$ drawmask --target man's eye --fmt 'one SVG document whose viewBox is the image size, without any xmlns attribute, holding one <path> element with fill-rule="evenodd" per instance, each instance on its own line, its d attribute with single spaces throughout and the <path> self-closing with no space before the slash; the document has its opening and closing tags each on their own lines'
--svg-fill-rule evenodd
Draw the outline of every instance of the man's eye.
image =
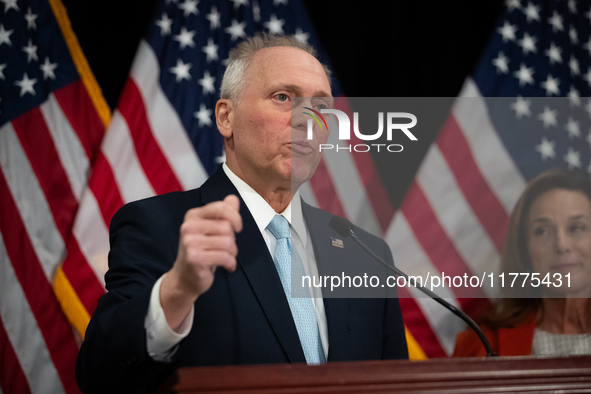
<svg viewBox="0 0 591 394">
<path fill-rule="evenodd" d="M 289 96 L 286 94 L 282 94 L 284 93 L 280 94 L 279 94 L 276 96 L 278 100 L 284 102 L 289 100 Z"/>
<path fill-rule="evenodd" d="M 323 109 L 328 109 L 328 106 L 324 104 L 319 104 L 316 106 L 319 111 Z"/>
</svg>

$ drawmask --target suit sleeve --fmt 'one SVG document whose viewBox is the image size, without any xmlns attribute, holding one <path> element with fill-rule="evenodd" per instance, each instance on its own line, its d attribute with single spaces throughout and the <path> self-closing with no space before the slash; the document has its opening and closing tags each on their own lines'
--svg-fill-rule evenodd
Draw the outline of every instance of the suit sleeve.
<svg viewBox="0 0 591 394">
<path fill-rule="evenodd" d="M 168 363 L 154 362 L 147 353 L 144 323 L 148 309 L 152 287 L 158 278 L 170 269 L 175 259 L 178 245 L 174 245 L 174 239 L 178 240 L 178 227 L 176 238 L 170 234 L 174 227 L 169 223 L 170 219 L 149 200 L 129 204 L 120 209 L 113 218 L 110 228 L 111 250 L 109 254 L 109 269 L 105 277 L 107 292 L 99 301 L 86 332 L 85 338 L 79 353 L 76 366 L 76 375 L 78 383 L 84 393 L 124 392 L 129 393 L 143 391 L 150 378 L 170 367 Z"/>
</svg>

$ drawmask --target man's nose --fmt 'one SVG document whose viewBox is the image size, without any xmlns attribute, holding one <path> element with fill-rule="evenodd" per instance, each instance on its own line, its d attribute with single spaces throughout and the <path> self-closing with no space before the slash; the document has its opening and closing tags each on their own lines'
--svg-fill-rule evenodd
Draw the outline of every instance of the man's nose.
<svg viewBox="0 0 591 394">
<path fill-rule="evenodd" d="M 292 129 L 295 129 L 305 131 L 307 130 L 307 119 L 313 119 L 304 113 L 306 111 L 301 107 L 303 106 L 293 107 L 291 113 L 291 125 Z"/>
<path fill-rule="evenodd" d="M 297 129 L 306 132 L 308 128 L 308 120 L 313 120 L 312 116 L 305 114 L 313 112 L 304 108 L 306 107 L 311 108 L 311 100 L 304 98 L 297 101 L 297 105 L 293 104 L 291 111 L 291 125 L 292 129 Z M 315 122 L 313 122 L 311 127 L 314 127 Z"/>
</svg>

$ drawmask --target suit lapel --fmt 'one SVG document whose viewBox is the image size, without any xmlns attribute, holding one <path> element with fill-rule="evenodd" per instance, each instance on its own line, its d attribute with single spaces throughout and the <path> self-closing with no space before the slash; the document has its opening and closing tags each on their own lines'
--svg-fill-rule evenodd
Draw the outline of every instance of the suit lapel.
<svg viewBox="0 0 591 394">
<path fill-rule="evenodd" d="M 238 257 L 238 265 L 244 272 L 273 330 L 291 363 L 306 362 L 297 331 L 280 279 L 271 256 L 253 217 L 241 197 L 241 204 L 240 213 L 243 220 L 243 232 L 236 234 L 236 241 L 239 252 Z M 222 200 L 229 194 L 239 195 L 236 189 L 221 168 L 202 186 L 202 203 L 206 204 L 210 202 Z"/>
<path fill-rule="evenodd" d="M 335 249 L 331 247 L 331 237 L 339 237 L 331 228 L 325 217 L 314 213 L 312 207 L 302 201 L 302 209 L 304 217 L 313 245 L 319 275 L 322 277 L 327 274 L 336 272 L 331 266 L 335 261 L 334 257 L 331 252 Z M 324 305 L 327 321 L 329 345 L 329 351 L 327 361 L 337 361 L 346 359 L 345 355 L 341 354 L 342 350 L 350 348 L 351 344 L 346 344 L 348 336 L 348 324 L 349 304 L 347 299 L 341 298 L 323 298 Z"/>
</svg>

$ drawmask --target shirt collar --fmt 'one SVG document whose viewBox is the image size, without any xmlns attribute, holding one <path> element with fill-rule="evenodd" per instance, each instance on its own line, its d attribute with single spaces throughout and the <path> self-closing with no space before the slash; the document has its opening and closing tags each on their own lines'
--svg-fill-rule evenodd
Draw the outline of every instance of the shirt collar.
<svg viewBox="0 0 591 394">
<path fill-rule="evenodd" d="M 261 233 L 264 233 L 268 225 L 277 213 L 273 209 L 253 188 L 240 178 L 224 163 L 222 166 L 223 170 L 237 190 L 253 217 Z M 279 214 L 286 218 L 295 232 L 302 242 L 305 248 L 307 241 L 307 231 L 304 223 L 300 195 L 298 190 L 284 211 Z"/>
</svg>

